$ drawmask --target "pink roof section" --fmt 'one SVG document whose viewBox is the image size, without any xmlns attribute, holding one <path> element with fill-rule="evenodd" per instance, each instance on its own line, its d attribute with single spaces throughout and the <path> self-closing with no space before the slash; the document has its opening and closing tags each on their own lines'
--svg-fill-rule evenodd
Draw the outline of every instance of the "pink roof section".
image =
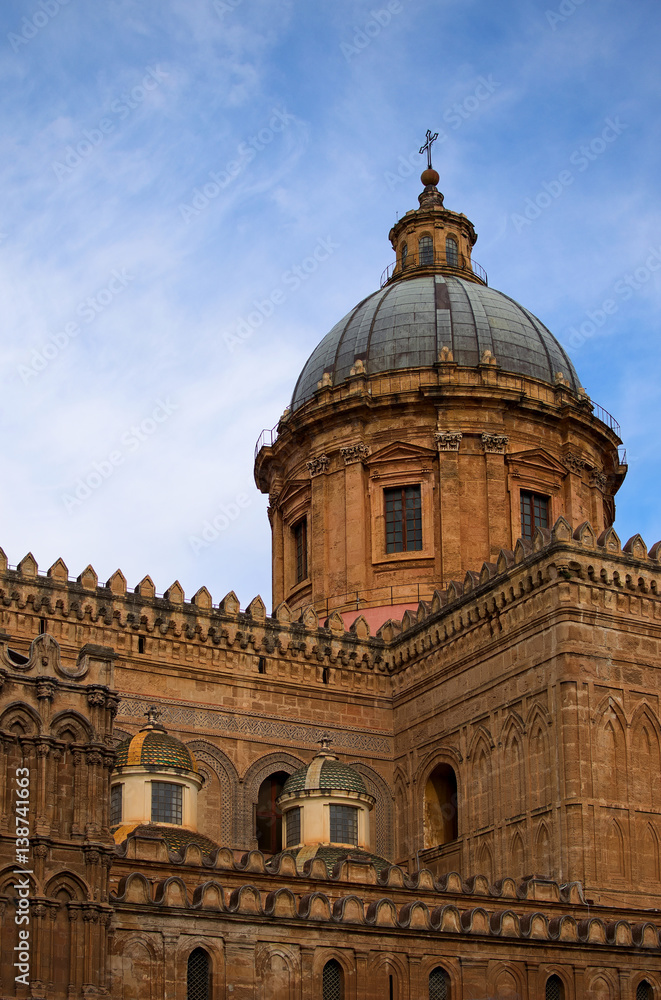
<svg viewBox="0 0 661 1000">
<path fill-rule="evenodd" d="M 406 610 L 417 611 L 418 604 L 402 604 L 388 605 L 360 610 L 355 610 L 341 613 L 347 631 L 355 620 L 361 615 L 365 618 L 369 626 L 371 635 L 375 635 L 377 631 L 384 623 L 390 619 L 397 621 L 401 621 Z"/>
</svg>

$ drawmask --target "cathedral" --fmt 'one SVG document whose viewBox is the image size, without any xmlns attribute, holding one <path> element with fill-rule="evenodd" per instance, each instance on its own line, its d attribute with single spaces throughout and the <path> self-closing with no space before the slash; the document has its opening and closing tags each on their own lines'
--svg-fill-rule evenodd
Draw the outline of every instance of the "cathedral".
<svg viewBox="0 0 661 1000">
<path fill-rule="evenodd" d="M 273 611 L 257 596 L 242 610 L 233 591 L 220 599 L 203 587 L 188 599 L 176 581 L 160 596 L 149 576 L 130 586 L 119 568 L 105 583 L 89 565 L 75 577 L 61 558 L 44 572 L 29 553 L 14 568 L 0 549 L 0 1000 L 588 1000 L 661 1000 L 661 544 L 617 537 L 614 500 L 628 470 L 616 420 L 588 395 L 560 342 L 530 311 L 490 285 L 472 254 L 477 232 L 465 215 L 446 208 L 431 161 L 430 133 L 419 201 L 389 232 L 394 257 L 377 290 L 352 308 L 317 345 L 294 384 L 290 406 L 257 443 L 254 473 L 271 521 Z"/>
</svg>

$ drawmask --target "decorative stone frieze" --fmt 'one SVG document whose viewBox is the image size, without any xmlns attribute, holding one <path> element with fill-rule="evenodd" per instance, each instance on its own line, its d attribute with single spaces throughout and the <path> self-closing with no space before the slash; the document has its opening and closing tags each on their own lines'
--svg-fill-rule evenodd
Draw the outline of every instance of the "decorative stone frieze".
<svg viewBox="0 0 661 1000">
<path fill-rule="evenodd" d="M 463 436 L 462 432 L 438 431 L 435 434 L 438 450 L 448 452 L 458 452 L 460 443 Z"/>
<path fill-rule="evenodd" d="M 312 478 L 327 471 L 329 463 L 329 459 L 327 455 L 323 454 L 305 463 L 308 469 Z"/>
<path fill-rule="evenodd" d="M 599 488 L 597 489 L 603 490 L 607 487 L 608 481 L 607 476 L 601 471 L 597 469 L 593 469 L 590 471 L 589 486 Z"/>
<path fill-rule="evenodd" d="M 483 433 L 481 439 L 485 454 L 504 454 L 510 438 L 506 435 L 491 433 Z"/>
<path fill-rule="evenodd" d="M 348 465 L 364 461 L 371 453 L 370 448 L 362 442 L 360 442 L 354 445 L 346 447 L 342 447 L 340 450 L 346 466 Z"/>
</svg>

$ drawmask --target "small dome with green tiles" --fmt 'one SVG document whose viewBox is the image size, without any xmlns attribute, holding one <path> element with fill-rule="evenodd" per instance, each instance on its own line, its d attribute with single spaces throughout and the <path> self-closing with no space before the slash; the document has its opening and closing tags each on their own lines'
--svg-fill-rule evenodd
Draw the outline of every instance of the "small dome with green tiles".
<svg viewBox="0 0 661 1000">
<path fill-rule="evenodd" d="M 286 781 L 282 791 L 282 795 L 294 794 L 307 790 L 349 791 L 364 795 L 368 794 L 363 778 L 353 767 L 340 761 L 330 750 L 328 745 L 330 740 L 324 737 L 321 741 L 322 748 L 309 764 L 293 773 Z"/>
<path fill-rule="evenodd" d="M 316 846 L 287 849 L 271 858 L 270 866 L 275 866 L 281 857 L 288 855 L 294 858 L 298 874 L 304 874 L 304 867 L 306 862 L 316 858 L 324 862 L 328 876 L 332 877 L 341 861 L 352 860 L 373 865 L 378 874 L 391 867 L 390 863 L 379 856 L 358 848 L 335 847 L 324 845 L 314 845 Z"/>
<path fill-rule="evenodd" d="M 117 746 L 115 769 L 130 766 L 139 766 L 155 770 L 169 768 L 197 772 L 197 766 L 194 756 L 182 741 L 167 733 L 163 726 L 155 721 L 156 713 L 150 709 L 148 724 L 135 735 Z"/>
</svg>

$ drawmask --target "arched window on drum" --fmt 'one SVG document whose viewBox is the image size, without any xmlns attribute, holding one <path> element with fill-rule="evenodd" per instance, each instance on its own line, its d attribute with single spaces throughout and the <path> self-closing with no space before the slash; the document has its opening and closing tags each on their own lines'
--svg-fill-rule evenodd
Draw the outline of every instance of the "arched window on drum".
<svg viewBox="0 0 661 1000">
<path fill-rule="evenodd" d="M 422 266 L 432 265 L 434 261 L 433 242 L 430 236 L 422 236 L 419 241 L 418 247 L 419 253 L 419 264 Z"/>
</svg>

